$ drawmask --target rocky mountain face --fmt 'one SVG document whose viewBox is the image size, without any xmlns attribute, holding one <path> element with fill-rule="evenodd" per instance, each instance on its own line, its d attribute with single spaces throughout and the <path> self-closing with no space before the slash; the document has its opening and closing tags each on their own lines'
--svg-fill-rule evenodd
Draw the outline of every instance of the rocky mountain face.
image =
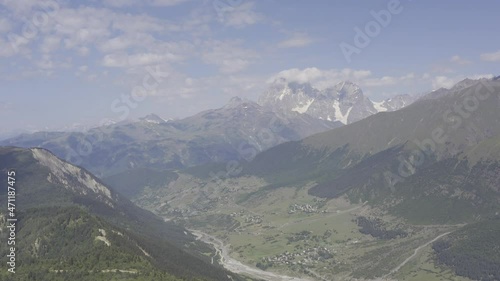
<svg viewBox="0 0 500 281">
<path fill-rule="evenodd" d="M 271 84 L 269 88 L 259 99 L 259 104 L 279 114 L 287 116 L 295 113 L 306 114 L 322 120 L 337 121 L 346 124 L 358 121 L 379 112 L 398 110 L 410 104 L 415 100 L 411 95 L 401 95 L 379 102 L 373 102 L 363 94 L 363 91 L 355 84 L 349 81 L 341 82 L 333 87 L 322 90 L 319 90 L 313 87 L 308 83 L 299 83 L 291 82 L 281 79 Z"/>
<path fill-rule="evenodd" d="M 378 112 L 386 112 L 395 111 L 403 108 L 409 105 L 415 101 L 416 97 L 406 94 L 401 94 L 403 95 L 398 95 L 380 102 L 373 102 L 373 104 L 375 108 Z"/>
</svg>

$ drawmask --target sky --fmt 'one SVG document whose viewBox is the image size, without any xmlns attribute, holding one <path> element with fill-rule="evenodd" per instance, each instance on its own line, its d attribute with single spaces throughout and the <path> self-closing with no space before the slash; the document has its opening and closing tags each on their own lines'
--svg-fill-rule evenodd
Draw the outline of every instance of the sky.
<svg viewBox="0 0 500 281">
<path fill-rule="evenodd" d="M 449 87 L 466 77 L 476 78 L 500 75 L 500 17 L 500 1 L 456 1 L 367 0 L 363 1 L 306 0 L 101 0 L 80 1 L 58 0 L 0 0 L 0 136 L 23 131 L 82 129 L 155 113 L 164 118 L 183 118 L 207 109 L 222 107 L 233 95 L 256 100 L 276 78 L 297 82 L 308 82 L 321 89 L 345 80 L 357 83 L 371 100 L 379 101 L 398 94 L 420 94 L 442 87 Z"/>
</svg>

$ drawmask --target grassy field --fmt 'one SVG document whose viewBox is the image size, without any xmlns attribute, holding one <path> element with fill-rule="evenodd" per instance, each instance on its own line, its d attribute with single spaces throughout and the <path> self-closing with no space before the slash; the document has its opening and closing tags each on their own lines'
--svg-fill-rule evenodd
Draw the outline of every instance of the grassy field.
<svg viewBox="0 0 500 281">
<path fill-rule="evenodd" d="M 346 197 L 327 201 L 308 195 L 307 191 L 311 184 L 302 188 L 288 187 L 269 189 L 259 189 L 267 184 L 260 178 L 245 178 L 231 179 L 216 183 L 202 181 L 181 174 L 179 178 L 164 189 L 151 190 L 135 202 L 192 229 L 197 229 L 222 239 L 230 248 L 231 256 L 246 264 L 267 270 L 289 275 L 306 275 L 315 279 L 338 280 L 339 276 L 344 276 L 346 281 L 352 278 L 367 279 L 375 279 L 386 275 L 413 254 L 414 250 L 440 235 L 457 227 L 450 226 L 413 226 L 363 204 L 350 204 Z M 448 271 L 435 267 L 431 254 L 432 250 L 429 246 L 424 248 L 413 258 L 396 272 L 386 277 L 401 280 L 467 280 L 458 278 Z M 402 228 L 408 236 L 394 239 L 380 239 L 361 233 L 356 220 L 360 217 L 376 217 L 387 228 Z"/>
</svg>

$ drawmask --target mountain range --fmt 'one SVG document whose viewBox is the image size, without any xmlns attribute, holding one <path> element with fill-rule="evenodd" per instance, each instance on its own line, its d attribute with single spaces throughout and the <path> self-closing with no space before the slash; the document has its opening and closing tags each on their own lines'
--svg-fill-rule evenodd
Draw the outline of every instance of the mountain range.
<svg viewBox="0 0 500 281">
<path fill-rule="evenodd" d="M 12 145 L 24 147 L 42 147 L 48 149 L 65 160 L 85 167 L 98 176 L 108 176 L 137 168 L 176 169 L 215 162 L 240 161 L 249 161 L 258 153 L 284 142 L 294 141 L 356 121 L 380 111 L 390 111 L 408 105 L 413 99 L 409 96 L 398 96 L 380 103 L 371 102 L 354 83 L 344 82 L 334 88 L 323 91 L 319 91 L 306 84 L 286 83 L 282 85 L 273 84 L 259 99 L 259 104 L 249 100 L 234 97 L 222 108 L 201 112 L 193 116 L 178 120 L 165 120 L 153 113 L 134 122 L 128 121 L 94 128 L 84 132 L 40 132 L 22 135 L 1 141 L 0 145 Z"/>
<path fill-rule="evenodd" d="M 297 142 L 291 142 L 276 146 L 257 156 L 248 166 L 248 170 L 263 175 L 267 174 L 285 181 L 295 181 L 299 177 L 305 178 L 310 177 L 323 182 L 310 190 L 311 194 L 329 197 L 335 197 L 356 190 L 367 197 L 376 196 L 377 188 L 387 188 L 391 186 L 388 176 L 403 186 L 408 179 L 416 179 L 420 173 L 431 172 L 434 165 L 451 165 L 458 170 L 464 164 L 464 171 L 472 172 L 475 165 L 488 165 L 489 161 L 496 161 L 500 159 L 497 141 L 500 136 L 500 125 L 498 86 L 494 80 L 478 80 L 463 87 L 459 84 L 448 90 L 441 89 L 430 93 L 412 104 L 398 111 L 378 113 L 353 124 L 322 133 L 314 135 Z M 495 190 L 494 182 L 489 184 L 489 189 Z M 492 199 L 497 197 L 486 198 L 484 200 Z M 436 98 L 436 92 L 441 92 Z M 296 170 L 302 170 L 299 175 Z M 442 175 L 449 175 L 450 171 Z M 476 193 L 473 197 L 478 198 Z"/>
<path fill-rule="evenodd" d="M 348 81 L 341 82 L 332 87 L 321 90 L 312 87 L 310 83 L 304 83 L 288 82 L 282 78 L 272 83 L 269 88 L 259 99 L 258 103 L 274 112 L 287 116 L 296 112 L 303 114 L 307 114 L 313 117 L 323 120 L 342 122 L 344 124 L 349 124 L 360 120 L 379 112 L 392 111 L 400 109 L 412 103 L 416 98 L 410 95 L 399 95 L 380 102 L 374 102 L 364 95 L 360 87 L 353 83 Z"/>
</svg>

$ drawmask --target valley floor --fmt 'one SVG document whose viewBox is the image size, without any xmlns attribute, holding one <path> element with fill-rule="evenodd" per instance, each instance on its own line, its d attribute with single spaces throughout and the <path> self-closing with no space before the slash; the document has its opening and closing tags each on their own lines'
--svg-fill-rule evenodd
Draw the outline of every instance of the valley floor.
<svg viewBox="0 0 500 281">
<path fill-rule="evenodd" d="M 213 263 L 218 262 L 231 271 L 247 275 L 253 278 L 273 281 L 282 280 L 327 280 L 331 281 L 352 280 L 397 280 L 426 281 L 443 280 L 464 281 L 469 280 L 454 275 L 449 269 L 436 267 L 431 244 L 464 225 L 412 225 L 363 204 L 351 204 L 345 199 L 326 200 L 307 195 L 307 188 L 281 188 L 264 192 L 259 187 L 265 185 L 257 179 L 240 179 L 212 186 L 208 183 L 201 184 L 192 179 L 187 180 L 182 178 L 170 186 L 168 192 L 160 191 L 145 193 L 136 203 L 187 227 L 200 239 L 214 246 L 217 250 L 217 256 L 212 257 Z M 374 229 L 372 225 L 380 225 L 381 229 Z M 360 231 L 363 225 L 365 233 Z"/>
<path fill-rule="evenodd" d="M 231 257 L 228 250 L 230 245 L 226 245 L 223 241 L 215 237 L 200 231 L 190 229 L 191 232 L 200 240 L 204 242 L 213 246 L 216 250 L 216 257 L 222 266 L 228 270 L 232 272 L 240 274 L 247 275 L 253 278 L 257 278 L 272 281 L 309 281 L 312 279 L 299 278 L 282 275 L 271 272 L 265 271 L 246 265 L 235 259 Z M 211 262 L 214 262 L 213 258 Z"/>
</svg>

